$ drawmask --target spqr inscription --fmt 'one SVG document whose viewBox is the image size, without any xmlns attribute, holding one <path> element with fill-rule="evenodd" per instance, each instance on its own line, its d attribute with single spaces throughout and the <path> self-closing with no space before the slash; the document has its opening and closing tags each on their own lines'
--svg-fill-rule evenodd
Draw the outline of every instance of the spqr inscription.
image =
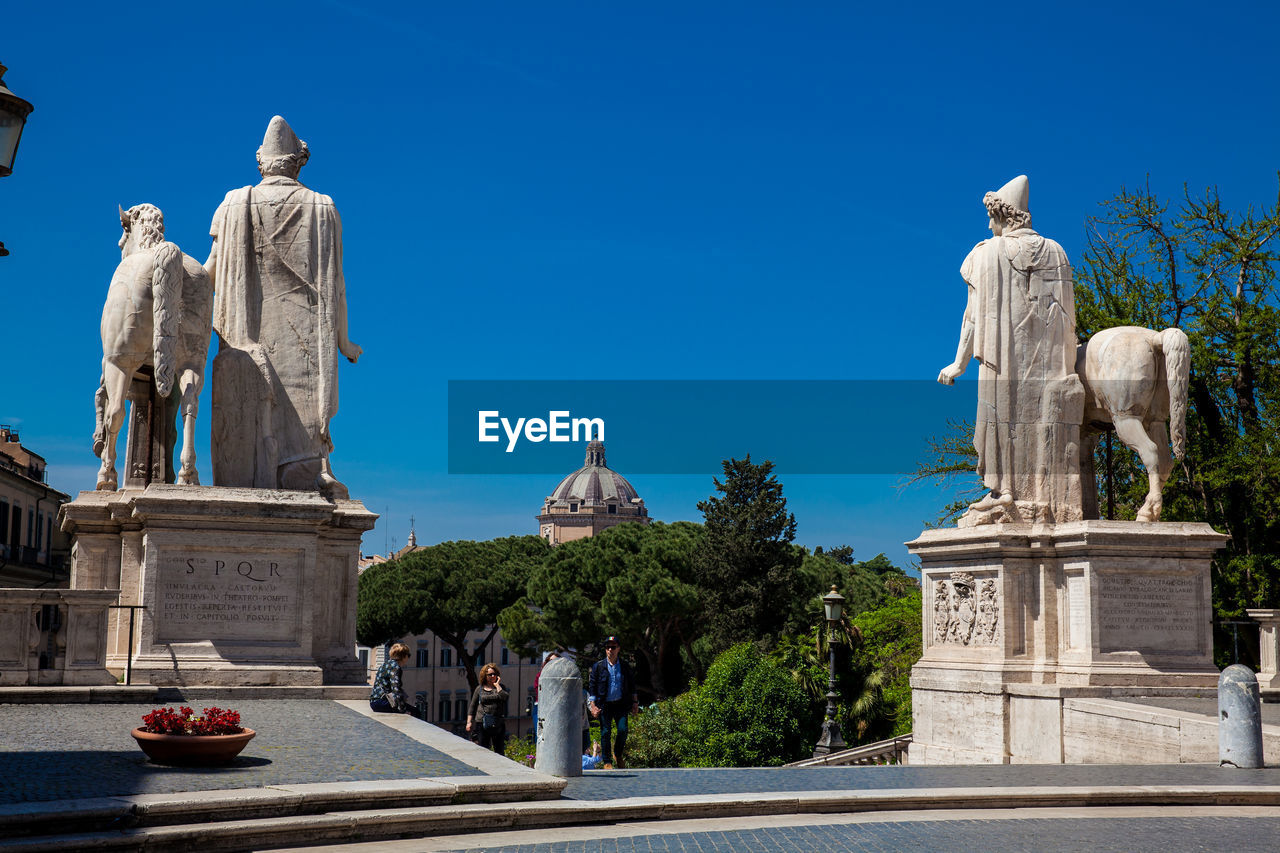
<svg viewBox="0 0 1280 853">
<path fill-rule="evenodd" d="M 186 553 L 162 556 L 157 587 L 157 639 L 162 642 L 211 639 L 264 640 L 286 640 L 295 636 L 298 607 L 298 580 L 291 555 L 197 554 Z"/>
</svg>

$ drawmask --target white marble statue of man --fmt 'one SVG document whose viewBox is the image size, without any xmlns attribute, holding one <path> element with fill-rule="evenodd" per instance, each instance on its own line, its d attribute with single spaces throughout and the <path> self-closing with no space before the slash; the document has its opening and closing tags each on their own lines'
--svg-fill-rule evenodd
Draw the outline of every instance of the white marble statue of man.
<svg viewBox="0 0 1280 853">
<path fill-rule="evenodd" d="M 214 485 L 317 491 L 334 498 L 347 498 L 347 489 L 334 477 L 329 458 L 333 448 L 328 425 L 338 408 L 338 352 L 354 364 L 363 350 L 348 339 L 346 298 L 342 264 L 341 222 L 331 198 L 304 187 L 297 178 L 310 153 L 281 116 L 272 117 L 256 159 L 263 179 L 258 185 L 230 191 L 215 213 L 210 227 L 214 245 L 205 265 L 215 284 L 214 326 L 220 341 L 212 372 L 212 463 Z"/>
<path fill-rule="evenodd" d="M 940 371 L 938 382 L 949 385 L 964 371 L 970 358 L 977 358 L 980 366 L 974 443 L 978 456 L 977 470 L 990 494 L 970 506 L 958 523 L 962 527 L 1001 521 L 1064 522 L 1082 518 L 1079 470 L 1079 427 L 1083 414 L 1083 387 L 1074 369 L 1076 345 L 1072 270 L 1062 246 L 1032 230 L 1027 176 L 1019 176 L 984 199 L 994 237 L 977 244 L 962 264 L 961 275 L 968 285 L 968 299 L 955 361 Z"/>
</svg>

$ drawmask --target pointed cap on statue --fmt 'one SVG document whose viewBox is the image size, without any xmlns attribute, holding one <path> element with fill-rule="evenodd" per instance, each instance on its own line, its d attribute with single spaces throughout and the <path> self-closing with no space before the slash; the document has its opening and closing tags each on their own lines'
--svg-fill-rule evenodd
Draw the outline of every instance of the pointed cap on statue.
<svg viewBox="0 0 1280 853">
<path fill-rule="evenodd" d="M 259 151 L 262 158 L 271 158 L 285 156 L 292 154 L 298 154 L 307 149 L 305 145 L 296 135 L 283 117 L 276 115 L 271 119 Z"/>
<path fill-rule="evenodd" d="M 996 192 L 995 196 L 1008 205 L 1024 212 L 1030 212 L 1029 201 L 1029 181 L 1027 175 L 1020 175 L 1008 182 Z"/>
</svg>

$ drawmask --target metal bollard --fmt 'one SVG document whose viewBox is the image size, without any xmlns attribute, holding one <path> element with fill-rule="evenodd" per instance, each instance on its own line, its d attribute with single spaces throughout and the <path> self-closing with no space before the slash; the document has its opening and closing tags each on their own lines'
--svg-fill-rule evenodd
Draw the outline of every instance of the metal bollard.
<svg viewBox="0 0 1280 853">
<path fill-rule="evenodd" d="M 564 658 L 558 658 L 549 662 L 542 670 L 539 681 L 539 695 L 535 769 L 555 776 L 572 777 L 582 776 L 582 680 L 575 662 Z"/>
<path fill-rule="evenodd" d="M 1259 688 L 1255 673 L 1248 667 L 1237 663 L 1225 668 L 1220 677 L 1218 687 L 1219 718 L 1218 722 L 1220 766 L 1230 765 L 1238 768 L 1253 769 L 1264 767 Z"/>
</svg>

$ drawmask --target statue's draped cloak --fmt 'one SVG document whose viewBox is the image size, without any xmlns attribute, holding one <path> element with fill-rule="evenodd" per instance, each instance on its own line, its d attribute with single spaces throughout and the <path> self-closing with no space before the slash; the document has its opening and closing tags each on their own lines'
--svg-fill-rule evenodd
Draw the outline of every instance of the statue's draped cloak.
<svg viewBox="0 0 1280 853">
<path fill-rule="evenodd" d="M 249 381 L 243 377 L 223 386 L 247 397 L 270 396 L 270 415 L 256 416 L 262 408 L 262 399 L 226 400 L 214 410 L 227 409 L 228 423 L 214 425 L 215 438 L 234 446 L 214 450 L 215 466 L 222 460 L 223 477 L 215 470 L 215 484 L 314 489 L 314 485 L 277 481 L 274 469 L 303 461 L 311 471 L 332 448 L 327 426 L 338 407 L 336 333 L 346 325 L 345 289 L 342 271 L 341 221 L 332 200 L 292 179 L 271 176 L 258 185 L 230 191 L 214 215 L 210 233 L 216 240 L 214 327 L 221 337 L 220 356 L 229 350 L 245 353 L 262 378 Z M 236 369 L 250 370 L 243 358 Z M 230 374 L 233 360 L 223 359 Z M 219 386 L 215 361 L 215 392 Z M 272 460 L 264 466 L 264 454 Z"/>
<path fill-rule="evenodd" d="M 1060 245 L 1025 227 L 979 243 L 963 262 L 960 273 L 971 289 L 974 330 L 974 356 L 980 361 L 979 396 L 974 442 L 978 455 L 978 471 L 986 487 L 1029 507 L 1033 520 L 1062 522 L 1081 518 L 1078 464 L 1079 428 L 1083 407 L 1083 388 L 1074 370 L 1076 345 L 1072 269 Z"/>
</svg>

